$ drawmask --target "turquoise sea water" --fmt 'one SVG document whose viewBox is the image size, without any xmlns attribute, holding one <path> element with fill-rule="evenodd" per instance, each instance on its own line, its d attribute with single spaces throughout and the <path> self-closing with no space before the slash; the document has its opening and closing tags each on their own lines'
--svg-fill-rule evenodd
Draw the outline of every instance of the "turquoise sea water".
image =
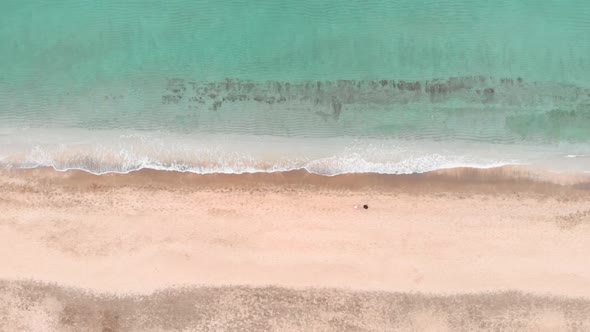
<svg viewBox="0 0 590 332">
<path fill-rule="evenodd" d="M 81 168 L 95 172 L 126 171 L 146 167 L 204 172 L 266 171 L 305 168 L 318 173 L 365 172 L 405 173 L 460 166 L 486 167 L 512 163 L 538 164 L 556 170 L 590 171 L 590 2 L 577 0 L 457 1 L 420 2 L 405 0 L 379 1 L 204 1 L 24 0 L 0 2 L 0 162 L 6 167 L 30 167 L 48 164 L 60 169 Z"/>
</svg>

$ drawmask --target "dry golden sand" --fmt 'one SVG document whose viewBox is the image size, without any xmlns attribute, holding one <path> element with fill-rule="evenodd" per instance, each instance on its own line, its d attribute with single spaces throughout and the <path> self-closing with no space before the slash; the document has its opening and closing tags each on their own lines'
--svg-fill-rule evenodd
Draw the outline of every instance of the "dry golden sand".
<svg viewBox="0 0 590 332">
<path fill-rule="evenodd" d="M 503 329 L 514 330 L 588 330 L 590 283 L 590 180 L 582 175 L 548 175 L 516 167 L 485 170 L 459 169 L 407 176 L 357 175 L 322 177 L 302 172 L 241 175 L 200 175 L 153 171 L 97 176 L 75 171 L 59 172 L 47 169 L 0 171 L 0 280 L 0 322 L 5 329 L 99 330 L 214 329 L 218 328 L 292 330 L 445 330 Z M 369 210 L 352 208 L 367 203 Z"/>
</svg>

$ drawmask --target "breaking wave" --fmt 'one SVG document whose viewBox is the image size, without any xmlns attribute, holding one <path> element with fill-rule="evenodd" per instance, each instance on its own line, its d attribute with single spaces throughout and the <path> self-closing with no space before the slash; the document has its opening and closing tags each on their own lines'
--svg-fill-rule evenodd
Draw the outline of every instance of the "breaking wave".
<svg viewBox="0 0 590 332">
<path fill-rule="evenodd" d="M 71 132 L 50 130 L 27 135 L 12 134 L 3 137 L 11 139 L 0 143 L 0 166 L 7 168 L 22 168 L 51 167 L 60 171 L 75 169 L 87 171 L 95 174 L 126 173 L 142 169 L 148 169 L 187 172 L 202 174 L 217 173 L 235 174 L 261 172 L 279 172 L 304 169 L 312 173 L 328 176 L 347 173 L 369 173 L 398 174 L 421 173 L 445 168 L 462 167 L 486 168 L 519 163 L 517 159 L 507 156 L 493 158 L 478 156 L 475 152 L 479 144 L 471 151 L 440 144 L 428 144 L 395 140 L 314 139 L 243 136 L 238 137 L 213 135 L 200 136 L 164 135 L 157 138 L 150 134 L 115 135 L 90 131 Z M 19 141 L 15 141 L 15 137 L 20 137 Z"/>
</svg>

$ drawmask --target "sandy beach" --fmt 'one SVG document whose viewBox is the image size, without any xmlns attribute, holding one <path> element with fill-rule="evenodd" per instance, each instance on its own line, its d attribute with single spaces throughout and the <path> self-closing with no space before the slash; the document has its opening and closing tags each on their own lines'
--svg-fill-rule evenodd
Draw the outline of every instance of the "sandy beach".
<svg viewBox="0 0 590 332">
<path fill-rule="evenodd" d="M 314 0 L 206 1 L 33 0 L 0 2 L 0 332 L 27 331 L 165 332 L 212 331 L 577 331 L 590 332 L 590 39 L 590 1 L 360 1 Z"/>
<path fill-rule="evenodd" d="M 533 173 L 523 168 L 510 167 L 484 170 L 456 169 L 417 175 L 387 175 L 363 174 L 322 177 L 298 171 L 283 173 L 228 175 L 203 175 L 145 170 L 126 174 L 94 175 L 79 171 L 57 172 L 51 169 L 5 170 L 0 173 L 0 276 L 4 297 L 26 302 L 25 290 L 52 289 L 87 296 L 148 297 L 155 292 L 198 292 L 210 288 L 222 293 L 245 287 L 244 294 L 268 291 L 268 286 L 292 294 L 340 294 L 335 298 L 378 295 L 393 298 L 402 294 L 422 294 L 428 298 L 442 298 L 441 307 L 431 307 L 443 317 L 452 317 L 439 312 L 463 294 L 484 297 L 510 297 L 506 292 L 517 292 L 531 303 L 549 303 L 555 300 L 578 299 L 580 312 L 589 312 L 590 280 L 590 241 L 590 182 L 586 176 Z M 564 324 L 574 318 L 561 313 L 565 307 L 556 305 L 549 311 L 563 318 Z M 360 329 L 396 328 L 390 320 Z M 578 323 L 590 329 L 588 315 L 582 315 Z M 539 327 L 537 319 L 532 319 L 526 326 Z M 4 311 L 4 321 L 14 316 Z M 62 295 L 61 304 L 69 302 Z M 529 311 L 541 310 L 533 305 Z M 380 310 L 378 316 L 389 316 Z"/>
</svg>

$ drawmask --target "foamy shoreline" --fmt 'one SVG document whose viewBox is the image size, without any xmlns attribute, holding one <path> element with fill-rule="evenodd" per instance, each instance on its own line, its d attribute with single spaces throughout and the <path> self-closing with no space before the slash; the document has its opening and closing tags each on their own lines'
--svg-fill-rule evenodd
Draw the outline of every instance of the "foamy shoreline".
<svg viewBox="0 0 590 332">
<path fill-rule="evenodd" d="M 291 137 L 262 135 L 214 134 L 111 130 L 101 130 L 62 128 L 8 128 L 6 133 L 0 134 L 0 168 L 27 168 L 50 167 L 60 171 L 73 170 L 83 170 L 96 174 L 127 173 L 143 169 L 148 169 L 208 174 L 218 173 L 233 174 L 303 170 L 325 176 L 360 173 L 401 174 L 423 173 L 452 168 L 492 168 L 510 165 L 528 165 L 556 172 L 579 172 L 588 171 L 588 145 L 581 143 L 550 143 L 518 141 L 508 144 L 490 143 L 465 140 L 442 140 L 365 137 Z"/>
<path fill-rule="evenodd" d="M 502 165 L 497 167 L 449 167 L 426 172 L 419 172 L 395 174 L 372 172 L 360 172 L 329 175 L 318 174 L 305 169 L 295 169 L 283 171 L 258 171 L 235 173 L 214 172 L 204 173 L 164 169 L 144 168 L 123 172 L 110 171 L 103 173 L 96 173 L 83 169 L 58 169 L 48 166 L 41 166 L 26 168 L 18 168 L 0 169 L 0 175 L 35 180 L 51 181 L 59 186 L 65 183 L 75 184 L 76 182 L 85 183 L 94 181 L 103 185 L 116 186 L 120 183 L 131 184 L 150 182 L 166 186 L 168 181 L 172 181 L 171 186 L 177 186 L 179 181 L 188 185 L 196 185 L 200 190 L 208 186 L 212 187 L 232 185 L 239 189 L 244 183 L 280 186 L 284 184 L 306 186 L 322 186 L 329 190 L 333 186 L 347 189 L 377 187 L 382 189 L 397 187 L 398 183 L 422 186 L 427 182 L 429 187 L 434 183 L 454 183 L 461 188 L 480 183 L 489 183 L 502 184 L 508 182 L 520 181 L 520 184 L 532 184 L 536 186 L 551 184 L 586 186 L 590 181 L 590 175 L 585 172 L 556 172 L 537 167 L 522 165 Z"/>
</svg>

